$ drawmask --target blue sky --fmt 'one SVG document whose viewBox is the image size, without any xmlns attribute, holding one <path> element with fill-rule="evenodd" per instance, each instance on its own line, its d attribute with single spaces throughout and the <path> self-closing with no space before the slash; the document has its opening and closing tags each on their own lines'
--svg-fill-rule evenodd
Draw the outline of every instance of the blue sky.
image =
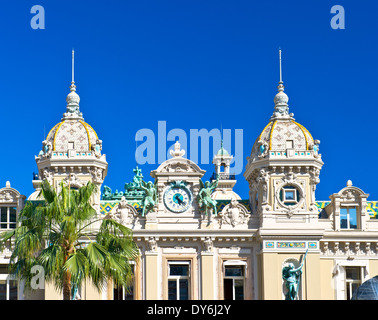
<svg viewBox="0 0 378 320">
<path fill-rule="evenodd" d="M 61 118 L 65 108 L 71 77 L 71 49 L 75 48 L 75 79 L 85 121 L 93 127 L 103 141 L 103 149 L 109 164 L 108 175 L 104 183 L 114 189 L 123 190 L 124 183 L 131 181 L 135 164 L 135 133 L 146 127 L 157 133 L 158 121 L 166 121 L 167 130 L 182 128 L 189 135 L 190 129 L 212 128 L 243 129 L 243 159 L 249 155 L 254 141 L 268 122 L 274 107 L 273 100 L 279 78 L 278 47 L 283 51 L 283 78 L 291 112 L 295 113 L 295 119 L 309 130 L 315 139 L 321 140 L 320 149 L 324 163 L 316 195 L 318 200 L 324 200 L 345 186 L 348 179 L 370 195 L 369 200 L 378 200 L 377 182 L 377 104 L 375 94 L 377 85 L 378 35 L 377 4 L 372 1 L 205 1 L 192 0 L 98 1 L 17 1 L 3 3 L 0 24 L 1 49 L 0 54 L 1 73 L 0 82 L 2 122 L 0 133 L 2 138 L 0 186 L 10 179 L 12 186 L 27 196 L 32 192 L 32 172 L 37 170 L 34 157 L 39 153 L 44 136 Z M 43 5 L 45 12 L 45 30 L 33 30 L 30 25 L 32 5 Z M 345 12 L 345 30 L 333 30 L 330 25 L 332 5 L 343 5 Z M 248 184 L 240 174 L 235 189 L 244 199 L 248 199 Z M 146 180 L 151 179 L 148 173 L 159 165 L 141 165 Z M 213 171 L 213 165 L 200 165 L 207 172 L 204 178 L 208 179 Z"/>
</svg>

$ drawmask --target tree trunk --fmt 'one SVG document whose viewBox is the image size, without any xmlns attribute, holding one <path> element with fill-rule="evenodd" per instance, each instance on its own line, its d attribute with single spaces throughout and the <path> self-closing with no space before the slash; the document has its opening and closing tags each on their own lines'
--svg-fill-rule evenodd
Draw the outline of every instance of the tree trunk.
<svg viewBox="0 0 378 320">
<path fill-rule="evenodd" d="M 71 274 L 67 271 L 66 273 L 65 271 L 63 282 L 63 300 L 71 300 Z M 67 243 L 67 247 L 64 262 L 66 262 L 69 256 L 69 253 L 73 251 L 72 247 L 66 239 Z"/>
<path fill-rule="evenodd" d="M 65 277 L 63 285 L 63 300 L 70 300 L 71 298 L 71 276 L 69 272 L 65 273 Z"/>
</svg>

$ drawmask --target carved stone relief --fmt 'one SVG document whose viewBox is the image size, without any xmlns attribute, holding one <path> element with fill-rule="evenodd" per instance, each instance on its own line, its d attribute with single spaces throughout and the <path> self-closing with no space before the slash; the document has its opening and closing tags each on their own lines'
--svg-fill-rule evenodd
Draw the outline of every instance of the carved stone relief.
<svg viewBox="0 0 378 320">
<path fill-rule="evenodd" d="M 129 204 L 128 203 L 125 198 L 126 197 L 122 197 L 120 202 L 118 204 L 115 209 L 115 212 L 111 214 L 112 218 L 113 218 L 118 222 L 124 225 L 128 225 L 135 224 L 138 214 L 135 208 Z"/>
<path fill-rule="evenodd" d="M 236 200 L 232 200 L 229 204 L 225 206 L 221 213 L 219 214 L 220 220 L 220 225 L 230 225 L 234 227 L 238 225 L 246 225 L 248 222 L 250 218 L 250 214 L 248 213 L 247 209 Z"/>
</svg>

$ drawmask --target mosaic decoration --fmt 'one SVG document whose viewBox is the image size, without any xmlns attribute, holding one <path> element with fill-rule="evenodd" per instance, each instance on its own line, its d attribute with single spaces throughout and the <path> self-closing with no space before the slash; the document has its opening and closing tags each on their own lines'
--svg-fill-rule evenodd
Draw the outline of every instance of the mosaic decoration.
<svg viewBox="0 0 378 320">
<path fill-rule="evenodd" d="M 111 211 L 112 211 L 115 206 L 118 205 L 119 201 L 101 201 L 100 204 L 100 213 L 106 215 Z M 128 201 L 128 204 L 135 208 L 138 213 L 141 214 L 142 210 L 142 206 L 141 203 L 134 201 Z"/>
<path fill-rule="evenodd" d="M 266 242 L 265 247 L 271 249 L 269 248 L 274 248 L 274 242 Z"/>
<path fill-rule="evenodd" d="M 304 248 L 306 247 L 306 243 L 304 242 L 277 242 L 277 248 Z"/>
<path fill-rule="evenodd" d="M 314 250 L 318 249 L 318 243 L 313 241 L 308 242 L 304 241 L 266 241 L 265 244 L 265 248 L 268 249 L 306 249 L 306 248 Z"/>
<path fill-rule="evenodd" d="M 331 201 L 316 201 L 315 205 L 316 203 L 316 205 L 319 209 L 320 210 L 325 208 L 330 202 Z"/>
<path fill-rule="evenodd" d="M 101 214 L 105 214 L 105 215 L 109 213 L 118 203 L 119 202 L 100 202 L 100 212 Z"/>
<path fill-rule="evenodd" d="M 368 201 L 367 204 L 367 213 L 369 214 L 370 218 L 374 219 L 378 219 L 378 201 Z"/>
<path fill-rule="evenodd" d="M 309 242 L 308 244 L 308 248 L 311 249 L 317 249 L 317 243 L 315 242 Z"/>
</svg>

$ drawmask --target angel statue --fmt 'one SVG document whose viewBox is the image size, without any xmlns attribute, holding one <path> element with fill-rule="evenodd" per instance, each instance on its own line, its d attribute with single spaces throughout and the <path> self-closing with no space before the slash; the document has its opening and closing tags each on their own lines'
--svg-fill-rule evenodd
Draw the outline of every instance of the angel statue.
<svg viewBox="0 0 378 320">
<path fill-rule="evenodd" d="M 209 220 L 211 220 L 211 215 L 209 212 L 210 208 L 215 216 L 217 213 L 216 204 L 216 200 L 212 199 L 211 196 L 212 193 L 218 185 L 219 177 L 217 173 L 216 180 L 211 183 L 207 181 L 206 180 L 205 185 L 200 178 L 200 186 L 201 188 L 198 194 L 198 199 L 199 207 L 206 213 L 204 214 L 209 216 Z"/>
<path fill-rule="evenodd" d="M 145 194 L 142 200 L 143 209 L 142 212 L 142 216 L 145 216 L 146 213 L 150 212 L 157 203 L 158 199 L 158 195 L 156 181 L 154 185 L 150 180 L 147 184 L 146 182 L 142 180 L 141 182 L 141 186 L 140 186 L 143 191 L 145 191 Z"/>
<path fill-rule="evenodd" d="M 297 296 L 299 287 L 299 284 L 302 272 L 303 265 L 307 255 L 308 249 L 307 250 L 301 264 L 298 268 L 295 268 L 294 264 L 290 262 L 285 266 L 283 267 L 282 272 L 282 276 L 285 281 L 286 289 L 287 287 L 288 291 L 285 296 L 285 300 L 295 300 Z"/>
</svg>

